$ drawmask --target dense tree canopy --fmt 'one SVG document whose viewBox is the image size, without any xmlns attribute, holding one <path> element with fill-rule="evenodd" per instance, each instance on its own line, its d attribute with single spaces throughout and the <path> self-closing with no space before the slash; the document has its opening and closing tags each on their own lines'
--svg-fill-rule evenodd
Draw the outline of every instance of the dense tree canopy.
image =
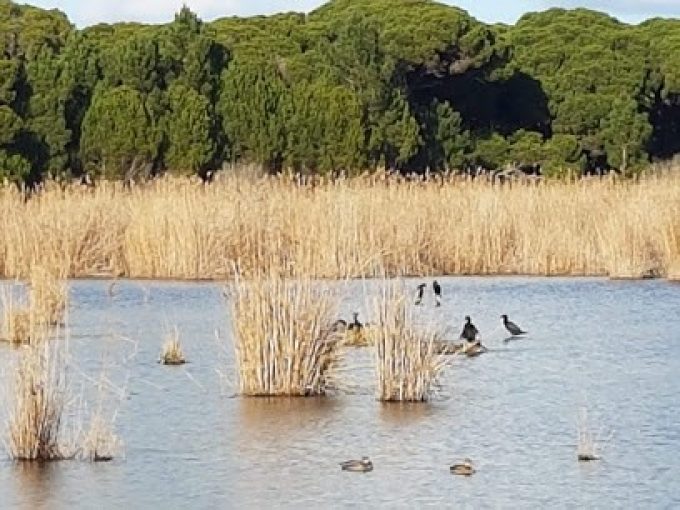
<svg viewBox="0 0 680 510">
<path fill-rule="evenodd" d="M 550 174 L 580 167 L 588 150 L 607 154 L 610 164 L 625 170 L 680 153 L 680 20 L 654 19 L 633 27 L 595 11 L 554 9 L 525 15 L 513 26 L 481 24 L 462 10 L 429 0 L 333 0 L 309 14 L 292 13 L 246 18 L 225 18 L 206 24 L 184 7 L 168 25 L 114 24 L 76 30 L 63 13 L 0 0 L 0 179 L 35 182 L 47 175 L 88 172 L 106 178 L 125 178 L 140 172 L 204 173 L 227 162 L 245 161 L 261 164 L 274 171 L 288 168 L 305 172 L 355 172 L 382 166 L 409 171 L 454 170 L 477 164 L 492 168 L 512 163 L 540 163 Z"/>
</svg>

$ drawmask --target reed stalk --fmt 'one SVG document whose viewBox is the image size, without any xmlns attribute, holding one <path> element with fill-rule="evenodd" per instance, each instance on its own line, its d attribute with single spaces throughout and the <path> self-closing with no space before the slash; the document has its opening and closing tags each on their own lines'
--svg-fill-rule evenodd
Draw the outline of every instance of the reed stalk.
<svg viewBox="0 0 680 510">
<path fill-rule="evenodd" d="M 48 342 L 44 339 L 30 345 L 22 346 L 12 378 L 9 382 L 11 402 L 7 415 L 6 449 L 10 459 L 22 461 L 44 461 L 59 460 L 72 457 L 76 451 L 73 439 L 68 437 L 64 425 L 64 415 L 70 396 L 66 372 L 66 365 L 64 347 L 57 342 Z"/>
<path fill-rule="evenodd" d="M 437 390 L 439 376 L 448 362 L 446 356 L 438 354 L 439 337 L 435 334 L 423 333 L 414 329 L 411 315 L 407 308 L 407 297 L 403 293 L 387 287 L 376 301 L 375 312 L 378 317 L 378 325 L 373 328 L 372 334 L 375 344 L 375 352 L 377 383 L 377 397 L 379 401 L 394 402 L 424 402 L 429 400 Z"/>
<path fill-rule="evenodd" d="M 234 330 L 235 354 L 240 393 L 249 396 L 304 396 L 323 395 L 334 387 L 333 374 L 338 362 L 341 335 L 330 328 L 333 319 L 335 304 L 332 298 L 309 279 L 288 280 L 273 272 L 250 280 L 236 279 L 231 294 L 231 311 Z"/>
</svg>

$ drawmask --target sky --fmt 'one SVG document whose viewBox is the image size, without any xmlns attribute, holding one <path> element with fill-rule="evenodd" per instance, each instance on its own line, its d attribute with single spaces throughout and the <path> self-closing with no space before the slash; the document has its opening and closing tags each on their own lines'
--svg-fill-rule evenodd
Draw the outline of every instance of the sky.
<svg viewBox="0 0 680 510">
<path fill-rule="evenodd" d="M 325 2 L 316 0 L 116 0 L 17 0 L 21 3 L 28 3 L 45 8 L 58 8 L 68 14 L 70 20 L 80 27 L 102 22 L 135 21 L 154 23 L 170 21 L 182 5 L 186 4 L 204 20 L 233 15 L 243 16 L 286 11 L 310 11 Z M 496 0 L 457 0 L 442 2 L 463 8 L 478 19 L 488 22 L 500 22 L 513 23 L 525 12 L 544 10 L 553 6 L 569 7 L 586 7 L 607 12 L 626 22 L 635 23 L 651 17 L 680 17 L 680 0 L 514 0 L 503 2 Z"/>
</svg>

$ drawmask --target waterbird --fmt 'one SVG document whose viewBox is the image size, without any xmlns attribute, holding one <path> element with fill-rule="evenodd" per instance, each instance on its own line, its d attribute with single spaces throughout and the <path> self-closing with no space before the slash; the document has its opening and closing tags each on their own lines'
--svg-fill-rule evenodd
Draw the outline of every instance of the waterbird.
<svg viewBox="0 0 680 510">
<path fill-rule="evenodd" d="M 417 286 L 418 291 L 417 298 L 415 304 L 416 305 L 421 305 L 423 297 L 424 291 L 427 285 L 424 283 L 422 283 Z"/>
<path fill-rule="evenodd" d="M 357 329 L 363 329 L 363 325 L 358 319 L 359 312 L 354 312 L 353 315 L 353 321 L 348 325 L 348 329 L 350 330 Z"/>
<path fill-rule="evenodd" d="M 450 471 L 452 474 L 464 476 L 470 476 L 475 473 L 475 469 L 472 462 L 469 458 L 465 458 L 462 463 L 454 464 L 450 467 Z"/>
<path fill-rule="evenodd" d="M 432 284 L 436 302 L 436 306 L 441 306 L 441 287 L 439 283 L 435 280 Z"/>
<path fill-rule="evenodd" d="M 500 316 L 503 320 L 503 323 L 506 329 L 510 332 L 512 336 L 517 336 L 522 335 L 528 333 L 522 330 L 519 326 L 509 320 L 507 315 L 504 314 Z"/>
<path fill-rule="evenodd" d="M 343 331 L 347 329 L 347 322 L 343 319 L 337 319 L 333 324 L 331 330 L 334 331 Z"/>
<path fill-rule="evenodd" d="M 373 470 L 373 463 L 368 457 L 364 456 L 359 460 L 351 460 L 345 461 L 340 463 L 341 469 L 345 471 L 360 472 L 368 472 Z"/>
<path fill-rule="evenodd" d="M 464 339 L 469 342 L 475 342 L 479 333 L 478 329 L 472 324 L 470 316 L 465 316 L 465 324 L 460 336 L 461 339 Z"/>
</svg>

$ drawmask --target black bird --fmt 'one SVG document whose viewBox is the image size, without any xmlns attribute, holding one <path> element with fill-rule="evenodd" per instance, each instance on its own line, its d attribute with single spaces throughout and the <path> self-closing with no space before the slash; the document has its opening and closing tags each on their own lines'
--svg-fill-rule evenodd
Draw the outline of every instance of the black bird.
<svg viewBox="0 0 680 510">
<path fill-rule="evenodd" d="M 469 316 L 465 316 L 465 324 L 462 332 L 460 338 L 465 340 L 469 342 L 473 342 L 477 341 L 477 337 L 479 333 L 478 329 L 473 325 Z"/>
<path fill-rule="evenodd" d="M 418 291 L 417 298 L 415 304 L 416 305 L 421 305 L 423 296 L 426 285 L 425 283 L 422 283 L 417 286 Z"/>
<path fill-rule="evenodd" d="M 359 313 L 355 312 L 353 314 L 354 318 L 352 322 L 348 325 L 348 329 L 350 330 L 357 329 L 361 329 L 363 328 L 363 324 L 358 320 L 358 317 Z"/>
<path fill-rule="evenodd" d="M 436 306 L 441 306 L 441 287 L 439 283 L 435 280 L 432 284 L 436 302 Z"/>
<path fill-rule="evenodd" d="M 337 319 L 333 324 L 331 328 L 332 331 L 343 331 L 347 329 L 347 325 L 346 321 L 342 319 Z"/>
<path fill-rule="evenodd" d="M 522 330 L 519 326 L 509 320 L 507 315 L 504 314 L 500 317 L 503 319 L 503 323 L 506 329 L 510 332 L 512 336 L 517 336 L 522 335 L 528 333 Z"/>
</svg>

